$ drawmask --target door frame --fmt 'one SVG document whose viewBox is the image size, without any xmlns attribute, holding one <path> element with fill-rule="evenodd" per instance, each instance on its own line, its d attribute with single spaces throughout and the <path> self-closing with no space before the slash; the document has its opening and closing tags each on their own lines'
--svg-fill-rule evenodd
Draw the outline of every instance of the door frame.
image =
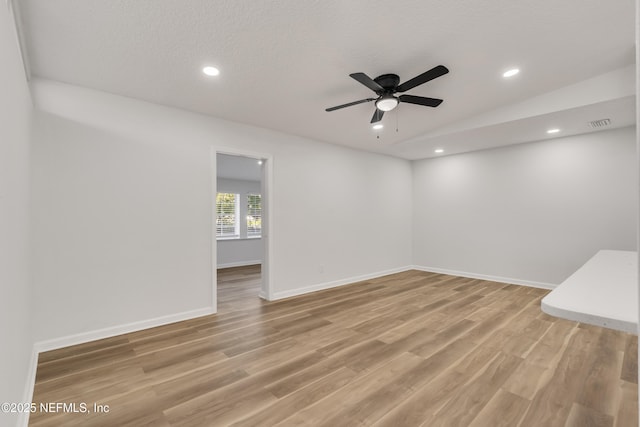
<svg viewBox="0 0 640 427">
<path fill-rule="evenodd" d="M 211 248 L 212 270 L 212 306 L 215 313 L 217 313 L 217 245 L 215 221 L 217 185 L 217 154 L 222 154 L 240 156 L 262 161 L 262 177 L 261 181 L 262 195 L 262 227 L 261 236 L 263 257 L 261 268 L 261 289 L 259 297 L 269 301 L 273 299 L 272 280 L 272 270 L 271 266 L 273 257 L 272 242 L 273 218 L 272 212 L 273 208 L 273 156 L 270 154 L 228 147 L 217 146 L 211 148 L 212 192 L 212 243 Z"/>
</svg>

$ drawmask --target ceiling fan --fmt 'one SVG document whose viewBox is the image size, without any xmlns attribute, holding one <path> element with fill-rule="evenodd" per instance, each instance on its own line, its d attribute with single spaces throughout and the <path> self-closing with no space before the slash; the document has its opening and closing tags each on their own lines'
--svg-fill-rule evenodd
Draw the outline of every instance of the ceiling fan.
<svg viewBox="0 0 640 427">
<path fill-rule="evenodd" d="M 364 73 L 354 73 L 349 76 L 375 92 L 379 96 L 376 98 L 368 98 L 325 109 L 328 112 L 367 102 L 375 101 L 376 109 L 370 123 L 379 122 L 386 111 L 391 111 L 401 102 L 433 107 L 438 107 L 444 100 L 411 95 L 405 95 L 395 96 L 396 93 L 401 93 L 439 77 L 450 71 L 443 65 L 439 65 L 399 85 L 400 80 L 398 75 L 394 74 L 385 74 L 372 79 Z"/>
</svg>

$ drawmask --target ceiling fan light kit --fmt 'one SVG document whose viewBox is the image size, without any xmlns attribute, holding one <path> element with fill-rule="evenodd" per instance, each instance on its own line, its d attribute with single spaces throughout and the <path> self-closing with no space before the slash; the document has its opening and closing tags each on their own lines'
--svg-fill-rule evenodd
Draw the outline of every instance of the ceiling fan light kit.
<svg viewBox="0 0 640 427">
<path fill-rule="evenodd" d="M 398 98 L 397 98 L 392 95 L 384 95 L 374 103 L 379 110 L 386 112 L 393 110 L 397 106 L 399 102 Z"/>
<path fill-rule="evenodd" d="M 400 80 L 398 75 L 394 74 L 385 74 L 372 79 L 364 73 L 354 73 L 349 76 L 376 93 L 378 98 L 368 98 L 328 108 L 325 110 L 328 112 L 367 102 L 375 101 L 376 108 L 370 123 L 377 123 L 382 119 L 385 112 L 393 110 L 400 102 L 432 107 L 436 107 L 441 104 L 444 100 L 411 95 L 405 95 L 395 96 L 396 93 L 401 93 L 448 73 L 449 71 L 444 65 L 439 65 L 399 85 Z"/>
</svg>

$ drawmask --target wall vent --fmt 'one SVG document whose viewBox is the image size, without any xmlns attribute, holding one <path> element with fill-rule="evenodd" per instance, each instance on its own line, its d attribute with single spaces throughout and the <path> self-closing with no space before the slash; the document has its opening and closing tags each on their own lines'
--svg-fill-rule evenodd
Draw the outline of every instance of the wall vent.
<svg viewBox="0 0 640 427">
<path fill-rule="evenodd" d="M 611 120 L 607 118 L 608 119 L 602 119 L 589 122 L 589 126 L 592 128 L 600 128 L 608 126 L 611 124 Z"/>
</svg>

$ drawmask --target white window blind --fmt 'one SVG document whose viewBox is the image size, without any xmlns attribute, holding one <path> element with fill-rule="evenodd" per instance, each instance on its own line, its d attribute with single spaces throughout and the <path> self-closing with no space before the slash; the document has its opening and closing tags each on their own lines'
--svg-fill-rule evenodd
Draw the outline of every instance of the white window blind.
<svg viewBox="0 0 640 427">
<path fill-rule="evenodd" d="M 229 193 L 217 193 L 216 202 L 216 237 L 221 238 L 230 238 L 239 237 L 240 232 L 239 227 L 239 194 Z"/>
<path fill-rule="evenodd" d="M 247 237 L 261 237 L 262 212 L 261 199 L 261 194 L 247 194 Z"/>
</svg>

